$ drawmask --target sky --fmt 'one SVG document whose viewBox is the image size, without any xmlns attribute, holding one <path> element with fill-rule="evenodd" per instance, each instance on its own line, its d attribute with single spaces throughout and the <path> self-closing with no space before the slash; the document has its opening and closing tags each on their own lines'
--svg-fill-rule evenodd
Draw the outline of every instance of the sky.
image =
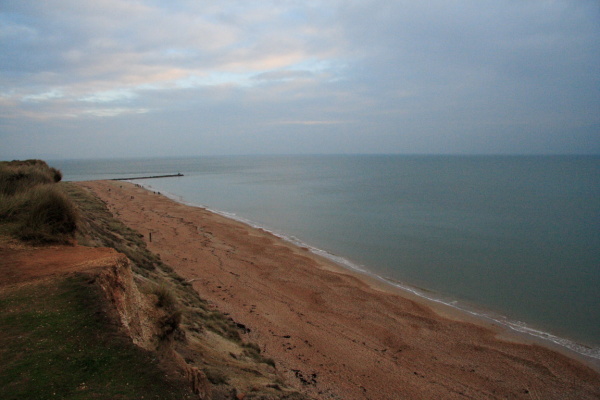
<svg viewBox="0 0 600 400">
<path fill-rule="evenodd" d="M 42 158 L 46 159 L 214 155 L 235 154 L 343 154 L 362 153 L 439 154 L 600 154 L 600 0 L 258 0 L 254 1 L 156 0 L 0 0 L 0 159 Z"/>
</svg>

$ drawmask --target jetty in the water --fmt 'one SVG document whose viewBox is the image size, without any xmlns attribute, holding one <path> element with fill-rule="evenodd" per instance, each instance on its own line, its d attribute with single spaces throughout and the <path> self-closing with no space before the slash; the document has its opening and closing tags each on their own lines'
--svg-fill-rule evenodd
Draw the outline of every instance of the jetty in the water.
<svg viewBox="0 0 600 400">
<path fill-rule="evenodd" d="M 179 173 L 175 174 L 164 175 L 148 176 L 137 177 L 121 178 L 116 178 L 110 180 L 118 181 L 146 179 L 164 178 L 173 177 L 180 177 L 184 176 L 183 174 Z"/>
</svg>

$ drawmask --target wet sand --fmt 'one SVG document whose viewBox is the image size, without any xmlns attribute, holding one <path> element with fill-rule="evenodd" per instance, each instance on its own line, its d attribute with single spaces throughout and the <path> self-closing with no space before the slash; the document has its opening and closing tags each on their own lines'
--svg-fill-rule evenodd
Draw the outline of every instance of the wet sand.
<svg viewBox="0 0 600 400">
<path fill-rule="evenodd" d="M 299 389 L 319 399 L 600 399 L 600 374 L 577 360 L 546 347 L 526 342 L 520 337 L 447 308 L 437 307 L 383 283 L 347 270 L 302 248 L 293 245 L 269 233 L 196 207 L 186 206 L 129 183 L 102 181 L 78 183 L 95 192 L 124 223 L 143 234 L 150 249 L 191 283 L 201 296 L 248 328 L 248 339 L 260 344 L 266 356 L 274 359 L 280 372 Z"/>
</svg>

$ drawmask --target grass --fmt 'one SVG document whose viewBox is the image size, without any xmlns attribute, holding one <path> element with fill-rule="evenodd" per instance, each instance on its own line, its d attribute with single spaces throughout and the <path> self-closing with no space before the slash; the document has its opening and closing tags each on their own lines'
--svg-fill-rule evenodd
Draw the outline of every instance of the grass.
<svg viewBox="0 0 600 400">
<path fill-rule="evenodd" d="M 207 378 L 212 384 L 219 385 L 227 384 L 229 380 L 229 379 L 223 372 L 218 370 L 214 368 L 204 368 L 203 371 Z"/>
<path fill-rule="evenodd" d="M 80 216 L 76 238 L 79 243 L 86 246 L 111 247 L 124 254 L 134 263 L 135 270 L 142 275 L 148 276 L 147 271 L 163 270 L 168 271 L 173 271 L 161 261 L 159 257 L 148 250 L 140 234 L 126 226 L 112 215 L 101 200 L 72 183 L 62 183 L 61 188 L 74 203 Z"/>
<path fill-rule="evenodd" d="M 88 284 L 84 276 L 73 276 L 56 284 L 42 283 L 4 291 L 0 297 L 0 398 L 8 400 L 27 399 L 137 399 L 141 398 L 176 399 L 192 398 L 186 384 L 165 379 L 165 373 L 158 366 L 152 354 L 137 347 L 117 330 L 116 325 L 102 310 L 101 294 L 98 288 Z"/>
<path fill-rule="evenodd" d="M 173 292 L 170 288 L 163 284 L 164 285 L 158 285 L 154 286 L 152 292 L 157 298 L 157 304 L 156 304 L 159 308 L 172 309 L 177 309 L 177 301 Z"/>
<path fill-rule="evenodd" d="M 40 243 L 50 243 L 59 242 L 64 243 L 72 240 L 77 226 L 78 214 L 73 204 L 59 188 L 49 185 L 41 185 L 27 192 L 29 196 L 23 205 L 28 208 L 20 214 L 19 223 L 19 230 L 15 233 L 20 239 L 28 241 L 34 241 Z"/>
<path fill-rule="evenodd" d="M 0 222 L 4 224 L 2 231 L 21 240 L 39 243 L 72 243 L 77 226 L 78 214 L 70 199 L 64 194 L 56 183 L 62 179 L 60 171 L 50 167 L 44 162 L 40 160 L 29 160 L 25 161 L 0 162 Z"/>
<path fill-rule="evenodd" d="M 276 367 L 274 360 L 270 358 L 266 358 L 262 356 L 260 348 L 257 344 L 253 343 L 245 343 L 241 346 L 245 349 L 244 350 L 245 355 L 255 360 L 255 361 L 269 365 L 274 368 Z"/>
<path fill-rule="evenodd" d="M 62 174 L 59 170 L 49 167 L 43 160 L 27 160 L 23 161 L 0 162 L 0 194 L 11 196 L 28 190 L 36 186 L 44 184 L 49 184 L 59 182 L 62 178 Z"/>
</svg>

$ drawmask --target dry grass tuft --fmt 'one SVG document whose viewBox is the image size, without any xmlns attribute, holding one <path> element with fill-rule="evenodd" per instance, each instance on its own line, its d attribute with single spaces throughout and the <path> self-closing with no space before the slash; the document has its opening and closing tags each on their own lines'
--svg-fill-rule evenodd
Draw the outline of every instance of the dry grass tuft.
<svg viewBox="0 0 600 400">
<path fill-rule="evenodd" d="M 78 215 L 74 206 L 70 200 L 56 187 L 49 185 L 42 185 L 30 191 L 27 201 L 28 209 L 24 210 L 20 219 L 21 228 L 17 233 L 18 237 L 24 240 L 31 240 L 39 242 L 67 242 L 72 239 L 77 226 Z"/>
<path fill-rule="evenodd" d="M 13 236 L 25 241 L 31 241 L 39 243 L 68 243 L 72 242 L 77 227 L 78 213 L 71 201 L 60 189 L 55 183 L 63 179 L 60 171 L 47 165 L 44 161 L 38 160 L 0 162 L 0 222 L 8 227 L 8 232 Z"/>
<path fill-rule="evenodd" d="M 49 184 L 58 182 L 62 179 L 62 175 L 61 171 L 50 167 L 43 160 L 28 160 L 24 161 L 20 161 L 0 162 L 0 193 L 11 196 L 30 189 L 38 185 Z"/>
<path fill-rule="evenodd" d="M 157 297 L 157 307 L 168 309 L 174 309 L 177 305 L 177 301 L 175 296 L 172 290 L 164 284 L 160 284 L 155 286 L 151 292 Z"/>
</svg>

